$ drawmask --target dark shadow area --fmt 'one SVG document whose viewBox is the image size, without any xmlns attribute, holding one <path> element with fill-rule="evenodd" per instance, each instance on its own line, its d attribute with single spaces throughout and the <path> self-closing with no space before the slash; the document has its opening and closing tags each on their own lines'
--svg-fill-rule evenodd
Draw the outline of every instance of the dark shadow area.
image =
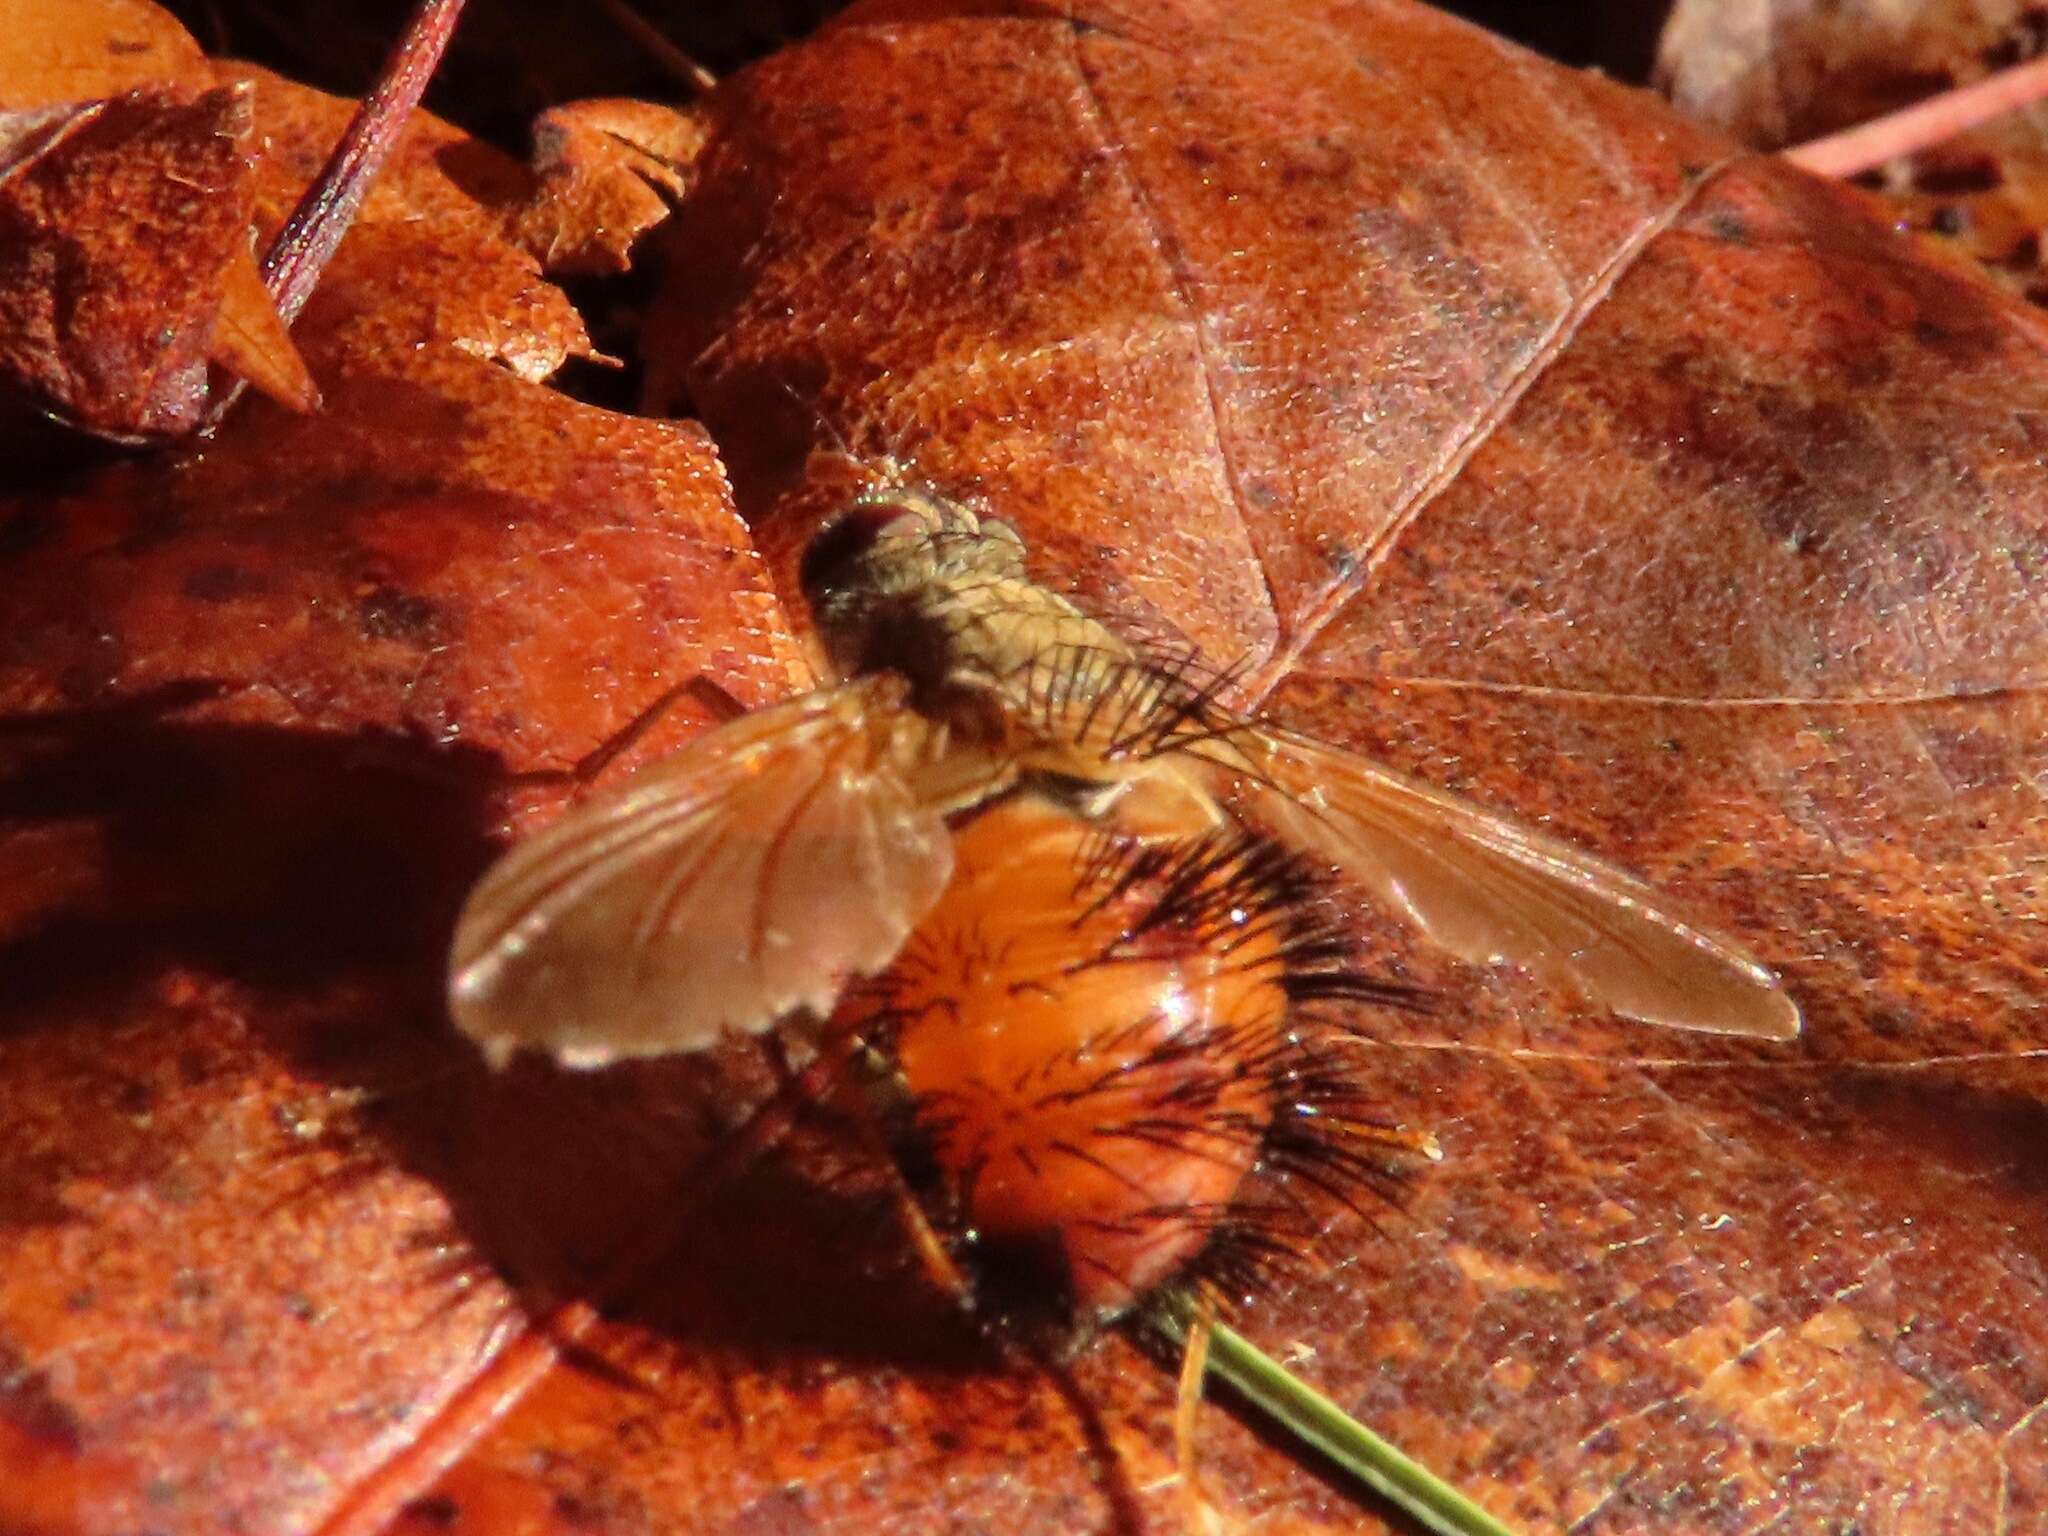
<svg viewBox="0 0 2048 1536">
<path fill-rule="evenodd" d="M 1435 0 L 1440 7 L 1561 63 L 1599 69 L 1629 84 L 1643 85 L 1649 78 L 1659 34 L 1672 7 L 1671 0 L 1594 0 L 1590 3 L 1559 4 L 1554 0 Z"/>
<path fill-rule="evenodd" d="M 471 0 L 425 102 L 427 108 L 519 156 L 525 153 L 527 125 L 539 111 L 566 101 L 603 96 L 674 102 L 689 91 L 642 29 L 722 77 L 807 34 L 841 5 L 835 0 L 634 0 L 625 8 L 583 0 Z M 257 61 L 310 85 L 353 98 L 369 89 L 414 0 L 358 0 L 350 5 L 282 3 L 278 0 L 165 0 L 165 5 L 212 55 Z M 639 24 L 619 18 L 629 8 Z"/>
<path fill-rule="evenodd" d="M 95 867 L 90 889 L 0 946 L 0 1031 L 33 1028 L 42 1003 L 89 988 L 114 996 L 166 963 L 194 966 L 261 989 L 313 989 L 370 966 L 433 974 L 463 892 L 492 855 L 491 763 L 386 735 L 324 736 L 265 727 L 186 725 L 166 716 L 161 698 L 106 710 L 0 720 L 0 820 L 22 828 L 62 825 L 91 829 Z"/>
<path fill-rule="evenodd" d="M 52 1189 L 88 1162 L 97 1177 L 141 1180 L 163 1165 L 167 1148 L 141 1128 L 165 1050 L 207 1055 L 217 1031 L 226 1052 L 250 1034 L 308 1078 L 357 1091 L 361 1110 L 320 1133 L 344 1171 L 311 1176 L 293 1198 L 317 1204 L 334 1183 L 396 1163 L 441 1188 L 453 1207 L 453 1232 L 392 1232 L 390 1241 L 442 1257 L 421 1267 L 421 1285 L 449 1287 L 463 1267 L 504 1276 L 536 1315 L 580 1297 L 672 1337 L 701 1339 L 775 1369 L 819 1361 L 975 1372 L 1002 1370 L 1001 1359 L 916 1270 L 876 1171 L 802 1117 L 786 1142 L 749 1159 L 718 1155 L 731 1132 L 776 1086 L 751 1048 L 572 1074 L 529 1059 L 495 1075 L 448 1024 L 442 999 L 445 953 L 464 892 L 497 851 L 499 769 L 494 758 L 383 733 L 333 734 L 179 720 L 195 690 L 176 690 L 125 706 L 0 720 L 0 862 L 18 892 L 0 911 L 0 1041 L 33 1038 L 43 1059 L 76 1059 L 76 1081 L 112 1104 L 81 1104 L 66 1145 L 0 1179 L 0 1224 L 65 1219 Z M 175 978 L 200 978 L 206 1009 L 177 1004 Z M 648 1257 L 635 1275 L 615 1273 L 626 1249 Z"/>
</svg>

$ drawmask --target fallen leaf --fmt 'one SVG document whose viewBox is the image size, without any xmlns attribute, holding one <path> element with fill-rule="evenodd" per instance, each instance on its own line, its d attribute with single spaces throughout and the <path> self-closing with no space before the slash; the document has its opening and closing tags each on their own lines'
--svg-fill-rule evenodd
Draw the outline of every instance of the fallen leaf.
<svg viewBox="0 0 2048 1536">
<path fill-rule="evenodd" d="M 2030 313 L 1916 253 L 1847 193 L 1741 151 L 1610 84 L 1560 73 L 1423 9 L 1381 2 L 1308 18 L 1287 7 L 1125 6 L 964 18 L 939 7 L 868 7 L 729 86 L 672 239 L 686 257 L 661 338 L 669 391 L 702 412 L 778 570 L 847 484 L 833 436 L 1018 521 L 1049 578 L 1130 630 L 1189 637 L 1220 661 L 1243 657 L 1264 707 L 1615 855 L 1782 967 L 1810 1025 L 1796 1049 L 1731 1048 L 1591 1020 L 1510 978 L 1457 972 L 1389 935 L 1387 965 L 1443 994 L 1438 1038 L 1392 1026 L 1360 1066 L 1384 1083 L 1390 1121 L 1435 1127 L 1447 1155 L 1399 1217 L 1346 1229 L 1344 1268 L 1247 1319 L 1255 1338 L 1310 1342 L 1313 1380 L 1511 1521 L 1533 1530 L 1745 1530 L 1774 1521 L 1903 1531 L 2018 1522 L 2042 1483 L 2043 1340 L 2031 1324 L 2044 1238 L 2030 1148 L 2044 1130 L 2042 812 L 2044 332 Z M 948 1440 L 948 1506 L 964 1524 L 1054 1530 L 1082 1470 L 1020 1476 L 993 1427 Z M 1350 1519 L 1232 1430 L 1204 1440 L 1245 1524 Z M 1163 1475 L 1164 1407 L 1108 1353 L 1087 1374 L 1143 1487 Z M 855 1459 L 805 1506 L 821 1526 L 888 1523 L 887 1473 Z M 538 1399 L 497 1431 L 501 1468 L 547 1423 Z M 1855 1345 L 1808 1340 L 1805 1321 L 1840 1306 L 1859 1320 Z M 642 1488 L 656 1451 L 577 1477 Z"/>
<path fill-rule="evenodd" d="M 698 117 L 650 103 L 616 100 L 573 103 L 542 115 L 533 130 L 533 168 L 538 182 L 516 228 L 518 237 L 552 273 L 614 273 L 626 271 L 637 239 L 667 218 L 672 202 L 683 195 L 704 134 Z"/>
<path fill-rule="evenodd" d="M 1367 1018 L 1357 1069 L 1447 1153 L 1395 1209 L 1332 1230 L 1334 1266 L 1249 1307 L 1244 1328 L 1358 1414 L 1529 1532 L 2024 1529 L 2044 1500 L 2043 893 L 2042 331 L 2027 310 L 1917 254 L 1850 194 L 1755 157 L 1618 86 L 1557 69 L 1417 5 L 1145 2 L 1108 8 L 869 6 L 720 88 L 670 241 L 673 275 L 651 366 L 664 399 L 702 413 L 772 571 L 883 456 L 1018 523 L 1040 574 L 1121 626 L 1249 660 L 1247 700 L 1562 831 L 1635 867 L 1782 968 L 1810 1027 L 1789 1049 L 1669 1036 L 1587 1016 L 1514 975 L 1462 970 L 1361 911 L 1377 967 L 1439 993 L 1434 1021 Z M 1174 1529 L 1171 1375 L 1113 1336 L 1059 1375 L 1005 1365 L 919 1291 L 894 1235 L 813 1147 L 722 1182 L 690 1171 L 756 1087 L 689 1061 L 570 1079 L 528 1065 L 490 1080 L 448 1035 L 437 992 L 452 904 L 494 846 L 504 770 L 567 765 L 692 671 L 759 702 L 799 683 L 783 614 L 691 431 L 558 405 L 485 358 L 538 375 L 577 346 L 556 296 L 517 259 L 465 265 L 514 204 L 462 205 L 511 169 L 430 126 L 302 323 L 334 427 L 255 406 L 218 445 L 16 499 L 7 520 L 5 704 L 0 1170 L 0 1413 L 133 1455 L 151 1477 L 94 1498 L 80 1529 L 859 1531 Z M 1202 1419 L 1202 1468 L 1229 1530 L 1360 1530 L 1352 1494 L 1213 1409 Z M 652 1252 L 600 1316 L 575 1298 Z"/>
<path fill-rule="evenodd" d="M 321 403 L 309 371 L 291 340 L 289 329 L 264 283 L 262 273 L 252 251 L 238 245 L 221 277 L 221 307 L 211 340 L 211 359 L 236 377 L 246 379 L 264 395 L 302 413 L 312 412 Z"/>
<path fill-rule="evenodd" d="M 21 418 L 46 416 L 72 429 L 124 444 L 177 437 L 197 427 L 208 401 L 208 361 L 223 362 L 287 405 L 310 410 L 318 396 L 256 271 L 250 244 L 246 93 L 216 74 L 187 34 L 156 7 L 129 0 L 38 0 L 14 7 L 0 55 L 0 408 L 15 417 L 11 457 L 46 451 Z"/>
<path fill-rule="evenodd" d="M 563 1168 L 584 1124 L 607 1124 L 606 1159 L 621 1147 L 615 1089 L 590 1081 L 545 1081 L 494 1136 L 450 1136 L 463 1104 L 519 1105 L 443 1027 L 437 978 L 455 900 L 493 851 L 504 771 L 557 767 L 614 733 L 670 681 L 706 672 L 755 703 L 787 690 L 793 665 L 779 615 L 702 431 L 578 406 L 532 381 L 586 345 L 573 309 L 501 235 L 514 209 L 473 201 L 451 174 L 518 184 L 517 169 L 440 124 L 417 125 L 298 328 L 328 402 L 314 418 L 251 401 L 208 443 L 12 486 L 0 504 L 0 760 L 0 1340 L 0 1448 L 31 1486 L 0 1513 L 62 1531 L 306 1530 L 458 1389 L 517 1306 L 510 1286 L 466 1254 L 487 1208 L 516 1238 L 539 1198 L 535 1180 L 496 1181 L 496 1159 Z M 265 78 L 255 83 L 257 220 L 276 224 L 347 106 Z M 595 1251 L 606 1251 L 632 1180 L 573 1183 Z M 684 708 L 651 747 L 694 724 Z M 515 1270 L 511 1237 L 485 1250 Z"/>
<path fill-rule="evenodd" d="M 0 35 L 0 110 L 16 112 L 35 107 L 77 103 L 122 95 L 132 90 L 180 84 L 202 90 L 216 83 L 211 64 L 190 34 L 167 12 L 150 0 L 20 0 L 9 8 L 8 25 Z"/>
<path fill-rule="evenodd" d="M 195 94 L 177 87 L 77 105 L 56 115 L 34 109 L 26 116 L 34 131 L 16 139 L 0 173 L 0 385 L 17 410 L 31 410 L 117 442 L 178 436 L 197 425 L 207 396 L 206 368 L 227 274 L 247 252 L 250 205 L 243 146 L 249 128 L 246 98 L 231 85 Z M 19 129 L 19 114 L 0 133 Z"/>
</svg>

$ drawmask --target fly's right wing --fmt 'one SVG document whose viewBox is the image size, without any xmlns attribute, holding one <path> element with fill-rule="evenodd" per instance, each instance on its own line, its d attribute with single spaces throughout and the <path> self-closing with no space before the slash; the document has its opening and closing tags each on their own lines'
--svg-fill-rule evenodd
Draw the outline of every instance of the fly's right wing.
<svg viewBox="0 0 2048 1536">
<path fill-rule="evenodd" d="M 1570 987 L 1594 1004 L 1642 1021 L 1684 1029 L 1781 1041 L 1798 1036 L 1801 1015 L 1772 973 L 1736 943 L 1682 919 L 1650 887 L 1606 862 L 1516 821 L 1330 744 L 1278 728 L 1250 724 L 1188 751 L 1210 765 L 1214 792 L 1260 827 L 1296 848 L 1327 859 L 1361 887 L 1391 902 L 1435 942 L 1460 958 L 1481 964 L 1512 963 Z"/>
<path fill-rule="evenodd" d="M 847 978 L 883 969 L 946 885 L 953 861 L 943 807 L 923 803 L 905 778 L 930 728 L 904 706 L 895 680 L 869 677 L 739 717 L 586 801 L 505 855 L 474 889 L 458 922 L 448 991 L 455 1021 L 496 1063 L 529 1048 L 576 1067 L 705 1048 L 724 1032 L 759 1033 L 797 1006 L 827 1014 Z"/>
</svg>

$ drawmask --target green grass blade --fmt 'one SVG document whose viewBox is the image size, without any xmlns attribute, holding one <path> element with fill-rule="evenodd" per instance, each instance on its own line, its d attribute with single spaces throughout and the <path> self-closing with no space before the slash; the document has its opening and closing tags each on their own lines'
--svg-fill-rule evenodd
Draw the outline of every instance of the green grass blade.
<svg viewBox="0 0 2048 1536">
<path fill-rule="evenodd" d="M 1226 1325 L 1214 1323 L 1207 1371 L 1227 1382 L 1253 1409 L 1303 1443 L 1313 1447 L 1377 1494 L 1440 1536 L 1515 1536 L 1509 1528 L 1352 1417 Z M 1147 1313 L 1154 1326 L 1177 1342 L 1185 1342 L 1188 1314 L 1186 1298 L 1175 1296 Z"/>
</svg>

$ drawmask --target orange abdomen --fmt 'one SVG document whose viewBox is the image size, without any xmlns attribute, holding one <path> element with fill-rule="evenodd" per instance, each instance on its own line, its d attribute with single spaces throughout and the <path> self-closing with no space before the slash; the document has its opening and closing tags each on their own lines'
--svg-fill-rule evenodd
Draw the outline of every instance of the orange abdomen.
<svg viewBox="0 0 2048 1536">
<path fill-rule="evenodd" d="M 954 881 L 889 973 L 860 991 L 846 1020 L 893 1060 L 901 1110 L 896 1135 L 911 1179 L 998 1311 L 1063 1301 L 1083 1324 L 1116 1314 L 1187 1264 L 1205 1246 L 1259 1157 L 1277 1106 L 1273 1063 L 1287 1033 L 1286 915 L 1257 899 L 1239 847 L 1217 838 L 1153 848 L 1118 842 L 1062 812 L 1023 798 L 994 808 L 958 831 Z"/>
</svg>

